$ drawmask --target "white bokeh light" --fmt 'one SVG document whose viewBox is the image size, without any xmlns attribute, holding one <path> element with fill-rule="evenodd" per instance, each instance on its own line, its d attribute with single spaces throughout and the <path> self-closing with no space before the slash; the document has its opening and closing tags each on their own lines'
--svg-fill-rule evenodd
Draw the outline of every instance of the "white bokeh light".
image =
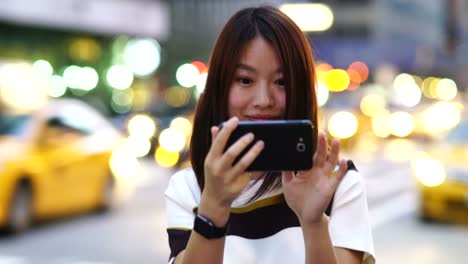
<svg viewBox="0 0 468 264">
<path fill-rule="evenodd" d="M 50 85 L 49 90 L 48 92 L 49 96 L 56 98 L 63 96 L 66 92 L 67 88 L 66 84 L 62 77 L 57 75 L 55 75 L 50 78 Z"/>
<path fill-rule="evenodd" d="M 197 67 L 192 64 L 188 63 L 182 65 L 177 69 L 176 74 L 176 79 L 178 83 L 182 86 L 186 88 L 188 88 L 192 87 L 197 84 L 198 79 L 200 75 L 199 71 L 198 71 Z"/>
<path fill-rule="evenodd" d="M 133 81 L 133 74 L 131 70 L 126 66 L 122 65 L 112 65 L 107 72 L 106 77 L 108 84 L 114 88 L 119 90 L 123 90 L 127 89 L 132 85 Z"/>
<path fill-rule="evenodd" d="M 326 84 L 321 81 L 318 81 L 317 84 L 317 98 L 319 107 L 321 107 L 325 105 L 328 101 L 329 97 L 329 90 L 326 85 Z"/>
<path fill-rule="evenodd" d="M 140 77 L 144 77 L 149 75 L 156 71 L 160 65 L 161 61 L 161 50 L 160 46 L 156 40 L 152 39 L 134 39 L 129 41 L 124 51 L 124 62 L 126 66 L 128 66 L 135 75 Z"/>
</svg>

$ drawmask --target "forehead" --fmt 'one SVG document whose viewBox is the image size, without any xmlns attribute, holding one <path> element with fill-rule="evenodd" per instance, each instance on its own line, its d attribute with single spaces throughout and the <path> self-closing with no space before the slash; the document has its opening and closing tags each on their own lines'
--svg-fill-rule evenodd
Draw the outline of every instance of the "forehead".
<svg viewBox="0 0 468 264">
<path fill-rule="evenodd" d="M 277 69 L 280 65 L 279 57 L 277 53 L 271 44 L 262 37 L 256 37 L 247 43 L 241 52 L 240 59 L 240 64 L 246 64 L 250 66 L 262 66 L 260 67 L 271 66 Z"/>
</svg>

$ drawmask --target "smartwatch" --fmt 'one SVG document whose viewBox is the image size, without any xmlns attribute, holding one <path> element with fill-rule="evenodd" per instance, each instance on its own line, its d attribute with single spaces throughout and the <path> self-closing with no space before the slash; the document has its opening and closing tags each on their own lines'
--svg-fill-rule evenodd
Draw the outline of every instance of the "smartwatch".
<svg viewBox="0 0 468 264">
<path fill-rule="evenodd" d="M 199 234 L 207 239 L 215 239 L 220 238 L 226 236 L 228 228 L 228 224 L 222 228 L 216 227 L 214 223 L 210 220 L 197 212 L 195 212 L 195 218 L 193 230 L 195 231 Z"/>
</svg>

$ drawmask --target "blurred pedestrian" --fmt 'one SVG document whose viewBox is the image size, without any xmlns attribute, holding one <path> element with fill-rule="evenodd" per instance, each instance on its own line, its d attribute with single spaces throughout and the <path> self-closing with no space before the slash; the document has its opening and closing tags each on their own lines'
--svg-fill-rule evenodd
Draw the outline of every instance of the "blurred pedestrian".
<svg viewBox="0 0 468 264">
<path fill-rule="evenodd" d="M 265 147 L 263 141 L 257 141 L 233 166 L 233 161 L 256 138 L 251 134 L 247 134 L 224 151 L 227 139 L 240 120 L 309 119 L 313 124 L 317 124 L 316 78 L 312 53 L 306 37 L 292 20 L 275 7 L 262 7 L 241 9 L 227 23 L 218 37 L 210 58 L 206 87 L 197 105 L 190 148 L 192 168 L 182 170 L 173 175 L 165 193 L 168 222 L 169 245 L 171 250 L 170 262 L 181 263 L 374 263 L 375 259 L 364 182 L 352 163 L 339 158 L 339 142 L 335 138 L 328 149 L 326 135 L 314 126 L 313 139 L 316 144 L 316 152 L 313 158 L 313 168 L 307 171 L 274 173 L 270 172 L 245 173 L 245 170 Z M 221 130 L 216 126 L 228 119 Z"/>
</svg>

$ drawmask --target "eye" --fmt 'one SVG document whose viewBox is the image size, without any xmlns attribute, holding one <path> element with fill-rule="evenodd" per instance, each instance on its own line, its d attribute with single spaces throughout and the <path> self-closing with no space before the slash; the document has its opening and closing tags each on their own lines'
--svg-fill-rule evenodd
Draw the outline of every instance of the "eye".
<svg viewBox="0 0 468 264">
<path fill-rule="evenodd" d="M 236 81 L 243 85 L 248 85 L 252 83 L 253 82 L 252 79 L 245 77 L 239 77 L 235 80 L 238 80 Z"/>
<path fill-rule="evenodd" d="M 281 86 L 285 86 L 285 80 L 283 79 L 279 79 L 275 81 L 275 84 Z"/>
</svg>

